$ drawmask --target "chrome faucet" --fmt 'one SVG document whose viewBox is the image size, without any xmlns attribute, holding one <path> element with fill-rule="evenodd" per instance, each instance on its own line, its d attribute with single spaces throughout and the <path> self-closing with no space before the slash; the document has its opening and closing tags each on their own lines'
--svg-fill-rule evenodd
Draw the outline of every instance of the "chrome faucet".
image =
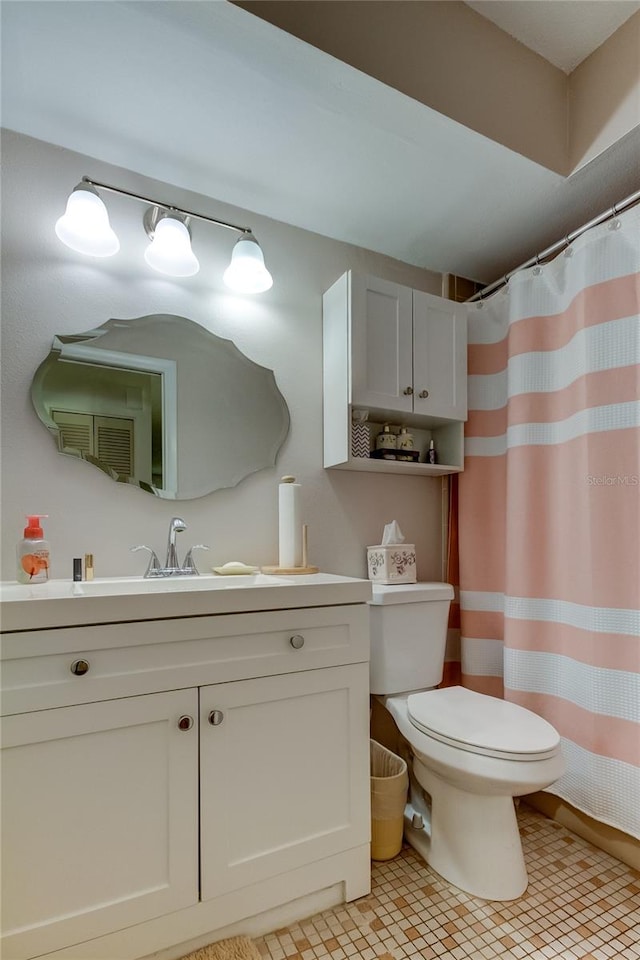
<svg viewBox="0 0 640 960">
<path fill-rule="evenodd" d="M 176 537 L 177 533 L 182 532 L 187 528 L 185 521 L 178 517 L 173 517 L 170 522 L 167 546 L 167 552 L 166 556 L 165 569 L 172 570 L 178 570 L 180 567 L 178 560 L 176 548 Z"/>
<path fill-rule="evenodd" d="M 194 545 L 189 549 L 182 566 L 179 564 L 176 546 L 176 533 L 183 532 L 187 527 L 185 521 L 178 517 L 174 517 L 170 520 L 165 567 L 161 566 L 156 553 L 153 549 L 145 545 L 138 545 L 131 548 L 132 553 L 145 549 L 151 554 L 144 578 L 151 578 L 177 576 L 199 575 L 193 556 L 193 550 L 206 550 L 210 548 L 203 544 Z"/>
</svg>

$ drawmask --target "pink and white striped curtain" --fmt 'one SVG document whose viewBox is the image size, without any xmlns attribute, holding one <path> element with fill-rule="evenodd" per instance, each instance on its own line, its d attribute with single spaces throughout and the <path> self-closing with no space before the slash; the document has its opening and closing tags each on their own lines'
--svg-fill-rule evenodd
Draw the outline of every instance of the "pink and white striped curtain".
<svg viewBox="0 0 640 960">
<path fill-rule="evenodd" d="M 593 817 L 640 838 L 640 204 L 584 234 L 550 263 L 517 273 L 507 286 L 469 311 L 469 415 L 465 443 L 465 470 L 459 484 L 460 591 L 463 683 L 469 687 L 519 703 L 548 719 L 560 732 L 568 771 L 550 790 Z"/>
</svg>

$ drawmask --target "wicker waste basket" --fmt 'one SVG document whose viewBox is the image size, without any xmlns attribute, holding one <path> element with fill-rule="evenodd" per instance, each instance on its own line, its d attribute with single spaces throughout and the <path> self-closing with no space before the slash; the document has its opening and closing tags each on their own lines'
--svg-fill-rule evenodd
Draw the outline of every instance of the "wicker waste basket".
<svg viewBox="0 0 640 960">
<path fill-rule="evenodd" d="M 371 782 L 371 859 L 381 861 L 388 860 L 396 856 L 402 848 L 404 810 L 407 798 L 408 784 L 407 766 L 405 761 L 374 740 L 370 740 Z"/>
</svg>

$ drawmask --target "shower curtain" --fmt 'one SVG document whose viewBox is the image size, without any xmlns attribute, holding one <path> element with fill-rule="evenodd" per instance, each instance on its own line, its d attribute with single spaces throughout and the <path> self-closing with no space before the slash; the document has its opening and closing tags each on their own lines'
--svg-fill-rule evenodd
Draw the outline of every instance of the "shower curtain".
<svg viewBox="0 0 640 960">
<path fill-rule="evenodd" d="M 585 233 L 551 262 L 516 273 L 502 290 L 469 309 L 469 418 L 465 435 L 465 469 L 459 478 L 459 557 L 462 681 L 465 686 L 519 703 L 549 720 L 560 733 L 568 771 L 549 791 L 597 819 L 640 838 L 640 204 Z"/>
</svg>

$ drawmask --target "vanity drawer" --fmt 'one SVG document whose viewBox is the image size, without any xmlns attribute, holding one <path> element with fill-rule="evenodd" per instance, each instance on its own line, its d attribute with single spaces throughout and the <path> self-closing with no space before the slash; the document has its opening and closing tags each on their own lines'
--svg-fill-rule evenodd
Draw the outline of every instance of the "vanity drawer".
<svg viewBox="0 0 640 960">
<path fill-rule="evenodd" d="M 186 618 L 3 634 L 2 640 L 1 706 L 3 715 L 108 699 L 368 661 L 369 657 L 368 606 L 363 604 L 219 616 Z"/>
</svg>

